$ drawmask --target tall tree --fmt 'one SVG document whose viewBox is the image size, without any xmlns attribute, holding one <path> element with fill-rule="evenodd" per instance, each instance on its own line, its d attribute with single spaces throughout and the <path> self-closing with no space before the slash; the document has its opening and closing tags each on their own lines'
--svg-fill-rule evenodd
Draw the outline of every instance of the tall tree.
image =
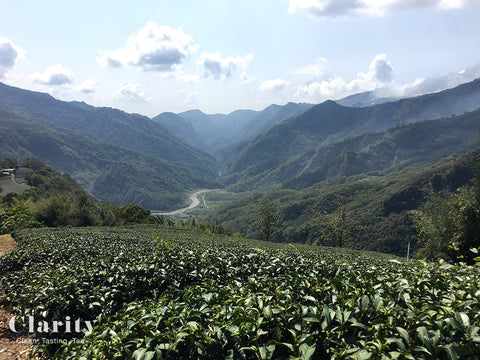
<svg viewBox="0 0 480 360">
<path fill-rule="evenodd" d="M 253 227 L 257 230 L 259 239 L 263 240 L 268 241 L 272 235 L 276 230 L 280 222 L 283 213 L 281 209 L 276 207 L 273 203 L 268 200 L 264 200 L 257 209 L 256 215 L 251 221 Z"/>
<path fill-rule="evenodd" d="M 363 229 L 364 227 L 358 224 L 351 216 L 348 209 L 348 205 L 352 198 L 345 196 L 337 196 L 334 202 L 337 210 L 329 214 L 323 214 L 320 212 L 316 212 L 315 215 L 318 219 L 321 230 L 321 236 L 325 243 L 337 247 L 344 247 L 348 242 L 353 231 Z"/>
</svg>

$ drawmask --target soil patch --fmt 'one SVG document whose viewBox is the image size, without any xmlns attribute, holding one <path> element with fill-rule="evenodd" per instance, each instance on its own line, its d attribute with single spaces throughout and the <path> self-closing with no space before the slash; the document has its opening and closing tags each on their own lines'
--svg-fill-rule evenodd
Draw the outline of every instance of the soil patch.
<svg viewBox="0 0 480 360">
<path fill-rule="evenodd" d="M 15 249 L 16 245 L 16 244 L 13 238 L 8 234 L 4 235 L 0 235 L 0 256 L 1 256 L 6 253 Z"/>
</svg>

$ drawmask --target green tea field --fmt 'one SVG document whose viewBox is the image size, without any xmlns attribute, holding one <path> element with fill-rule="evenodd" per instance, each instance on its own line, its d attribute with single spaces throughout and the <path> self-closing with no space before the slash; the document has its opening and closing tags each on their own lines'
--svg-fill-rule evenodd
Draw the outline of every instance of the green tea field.
<svg viewBox="0 0 480 360">
<path fill-rule="evenodd" d="M 169 227 L 137 226 L 124 228 L 70 228 L 23 230 L 15 233 L 18 249 L 0 258 L 0 284 L 4 292 L 1 303 L 19 317 L 18 329 L 29 332 L 31 324 L 36 334 L 36 353 L 44 358 L 63 359 L 361 359 L 480 359 L 480 267 L 442 263 L 409 262 L 386 255 L 325 247 L 277 244 L 224 236 L 213 236 L 194 229 L 181 229 Z"/>
</svg>

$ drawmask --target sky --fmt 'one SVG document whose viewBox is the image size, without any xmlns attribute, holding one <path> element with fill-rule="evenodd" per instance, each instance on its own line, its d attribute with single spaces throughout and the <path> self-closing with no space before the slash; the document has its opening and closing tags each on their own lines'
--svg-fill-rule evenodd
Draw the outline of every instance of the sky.
<svg viewBox="0 0 480 360">
<path fill-rule="evenodd" d="M 84 101 L 92 105 L 112 107 L 152 117 L 166 111 L 176 113 L 197 108 L 207 113 L 227 113 L 240 109 L 260 110 L 270 105 L 297 102 L 319 103 L 329 99 L 339 99 L 355 93 L 375 90 L 378 96 L 411 96 L 443 90 L 480 77 L 480 0 L 142 0 L 85 0 L 81 1 L 59 0 L 0 0 L 0 82 L 30 90 L 46 92 L 59 99 L 69 101 Z"/>
</svg>

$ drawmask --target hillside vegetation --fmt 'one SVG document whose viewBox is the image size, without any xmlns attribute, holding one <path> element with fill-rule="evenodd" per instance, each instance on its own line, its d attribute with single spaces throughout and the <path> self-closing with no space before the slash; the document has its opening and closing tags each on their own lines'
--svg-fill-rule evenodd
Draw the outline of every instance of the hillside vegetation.
<svg viewBox="0 0 480 360">
<path fill-rule="evenodd" d="M 365 107 L 346 107 L 331 101 L 316 105 L 290 103 L 283 106 L 273 105 L 261 111 L 239 110 L 226 115 L 207 115 L 197 109 L 179 114 L 163 113 L 153 120 L 113 109 L 92 107 L 83 103 L 65 103 L 47 95 L 0 85 L 0 109 L 2 105 L 10 111 L 0 110 L 0 155 L 20 160 L 39 158 L 60 171 L 71 174 L 93 197 L 117 206 L 132 203 L 161 212 L 187 206 L 187 193 L 200 189 L 223 188 L 228 193 L 208 194 L 215 199 L 212 208 L 205 207 L 199 214 L 233 232 L 259 236 L 252 223 L 260 204 L 270 201 L 282 216 L 268 240 L 326 245 L 337 244 L 404 255 L 409 244 L 414 251 L 419 248 L 414 210 L 421 210 L 433 193 L 448 191 L 455 197 L 457 188 L 468 184 L 473 175 L 464 155 L 478 147 L 477 133 L 480 129 L 480 79 L 442 92 Z M 219 160 L 185 143 L 188 139 L 193 146 L 202 147 L 216 155 Z"/>
<path fill-rule="evenodd" d="M 100 142 L 91 137 L 56 131 L 46 125 L 0 110 L 0 136 L 2 143 L 0 157 L 16 159 L 23 161 L 30 158 L 39 158 L 60 171 L 68 173 L 75 177 L 94 196 L 115 205 L 122 205 L 126 203 L 135 203 L 151 209 L 167 210 L 185 203 L 184 194 L 189 188 L 213 187 L 215 182 L 197 174 L 189 168 L 176 166 L 168 161 L 121 147 Z"/>
<path fill-rule="evenodd" d="M 251 166 L 242 173 L 224 177 L 233 184 L 228 188 L 237 191 L 266 188 L 274 186 L 299 190 L 323 183 L 343 182 L 352 177 L 382 176 L 393 171 L 398 171 L 406 167 L 432 164 L 445 157 L 455 154 L 461 154 L 474 149 L 478 143 L 478 131 L 480 131 L 480 109 L 460 116 L 422 122 L 390 128 L 383 132 L 375 132 L 363 134 L 311 150 L 294 157 L 290 157 L 278 166 L 265 166 L 263 161 L 257 162 L 253 161 Z"/>
<path fill-rule="evenodd" d="M 295 242 L 324 245 L 331 245 L 326 222 L 338 219 L 340 209 L 344 210 L 352 226 L 348 239 L 348 247 L 385 252 L 405 256 L 409 241 L 413 251 L 420 246 L 415 225 L 409 212 L 418 208 L 427 201 L 428 194 L 432 192 L 453 191 L 463 185 L 469 184 L 473 176 L 470 159 L 461 157 L 444 159 L 436 165 L 412 167 L 382 176 L 371 175 L 358 178 L 338 179 L 332 184 L 325 183 L 302 190 L 284 189 L 273 190 L 262 193 L 255 193 L 237 201 L 231 202 L 217 208 L 210 218 L 217 219 L 235 232 L 245 233 L 249 236 L 256 237 L 256 231 L 249 222 L 255 215 L 258 205 L 266 199 L 272 202 L 278 209 L 282 209 L 283 216 L 271 240 L 281 242 Z"/>
<path fill-rule="evenodd" d="M 8 162 L 11 167 L 16 168 L 16 173 L 23 173 L 24 179 L 29 186 L 19 193 L 11 192 L 0 196 L 0 234 L 9 233 L 26 228 L 76 226 L 94 226 L 103 225 L 109 226 L 142 222 L 155 222 L 154 218 L 150 216 L 150 211 L 133 204 L 126 204 L 121 207 L 116 207 L 100 201 L 91 196 L 68 174 L 61 174 L 54 169 L 37 160 L 29 160 L 22 164 L 18 164 L 12 160 L 1 160 L 0 164 Z"/>
</svg>

